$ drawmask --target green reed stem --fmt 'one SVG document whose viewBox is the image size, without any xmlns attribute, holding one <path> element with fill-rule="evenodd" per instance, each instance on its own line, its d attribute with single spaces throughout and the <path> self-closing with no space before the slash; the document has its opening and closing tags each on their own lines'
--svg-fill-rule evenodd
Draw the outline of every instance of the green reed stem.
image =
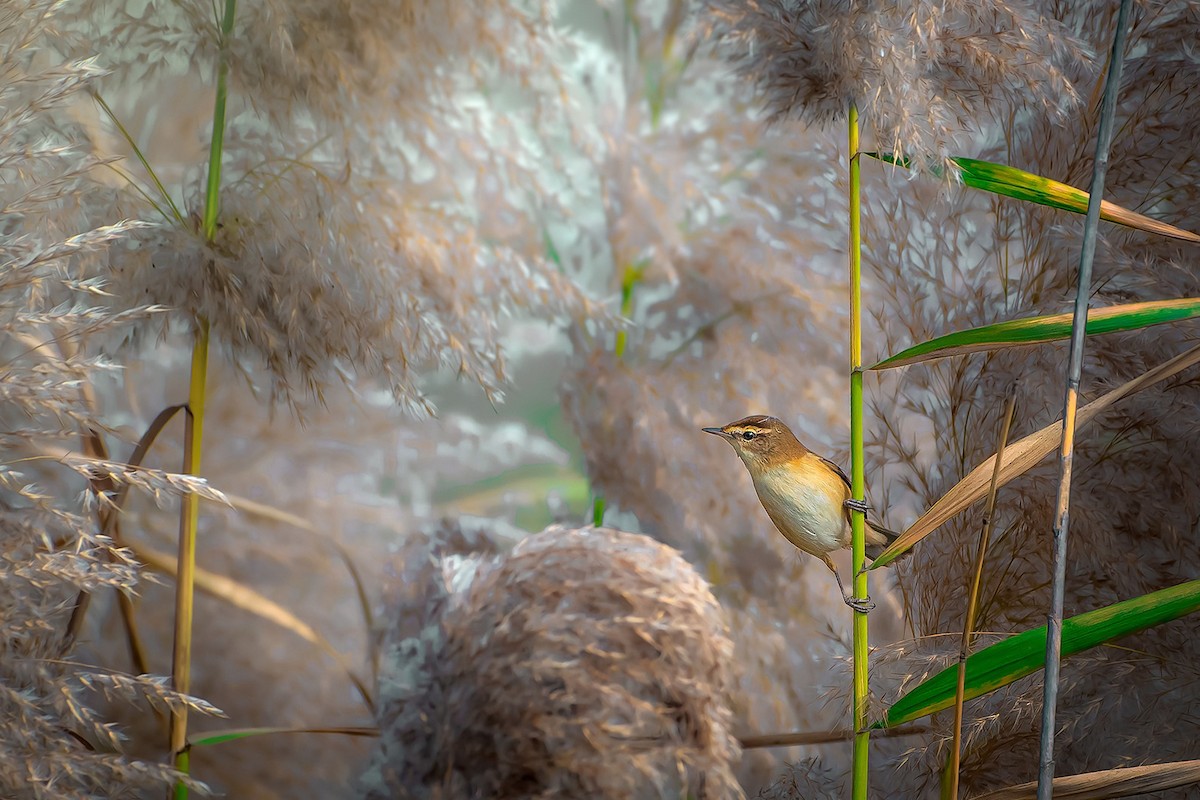
<svg viewBox="0 0 1200 800">
<path fill-rule="evenodd" d="M 228 70 L 228 46 L 233 26 L 236 8 L 236 0 L 226 0 L 224 14 L 221 23 L 220 49 L 218 60 L 216 95 L 214 105 L 212 133 L 208 176 L 207 180 L 203 221 L 203 230 L 206 240 L 210 242 L 214 241 L 219 207 L 219 194 L 226 110 Z"/>
<path fill-rule="evenodd" d="M 850 368 L 851 486 L 853 498 L 865 499 L 865 479 L 863 417 L 861 250 L 861 194 L 858 111 L 854 105 L 849 108 L 848 143 L 849 169 L 850 337 Z M 853 619 L 853 713 L 855 733 L 853 747 L 853 800 L 867 800 L 869 732 L 867 714 L 868 686 L 868 619 L 866 613 L 855 611 Z M 865 514 L 856 511 L 851 513 L 853 589 L 855 598 L 865 600 L 868 596 L 868 576 L 863 569 L 865 558 Z"/>
<path fill-rule="evenodd" d="M 646 262 L 640 262 L 636 264 L 626 265 L 622 273 L 620 311 L 621 317 L 627 320 L 632 313 L 634 288 L 643 277 L 646 266 Z M 596 492 L 593 499 L 593 526 L 602 527 L 606 506 L 605 496 Z M 614 354 L 618 359 L 623 358 L 627 345 L 627 331 L 623 329 L 617 331 L 614 349 Z"/>
<path fill-rule="evenodd" d="M 181 507 L 172 674 L 173 688 L 180 693 L 189 693 L 191 685 L 192 628 L 194 615 L 194 583 L 199 506 L 198 497 L 190 493 L 184 496 Z M 226 0 L 221 24 L 209 167 L 202 222 L 205 239 L 211 243 L 215 238 L 219 208 L 219 195 L 228 85 L 228 47 L 236 13 L 236 0 Z M 188 408 L 185 426 L 184 474 L 196 475 L 200 473 L 210 336 L 209 320 L 200 317 L 192 354 Z M 189 755 L 187 749 L 187 708 L 172 713 L 170 725 L 170 752 L 176 768 L 185 774 L 189 771 Z M 176 784 L 174 794 L 177 800 L 188 798 L 188 787 L 181 782 Z"/>
</svg>

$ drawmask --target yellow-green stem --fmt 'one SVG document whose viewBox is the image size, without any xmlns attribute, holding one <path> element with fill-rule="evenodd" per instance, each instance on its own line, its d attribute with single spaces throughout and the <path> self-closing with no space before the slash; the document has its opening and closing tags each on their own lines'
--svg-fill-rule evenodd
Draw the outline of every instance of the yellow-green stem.
<svg viewBox="0 0 1200 800">
<path fill-rule="evenodd" d="M 199 507 L 197 495 L 186 494 L 181 505 L 172 676 L 174 690 L 183 693 L 190 693 L 190 673 L 194 608 L 194 581 Z M 221 21 L 209 166 L 202 225 L 205 238 L 210 243 L 214 240 L 217 227 L 228 79 L 228 47 L 236 12 L 236 0 L 226 0 Z M 200 317 L 192 357 L 188 409 L 185 427 L 184 473 L 195 475 L 200 473 L 210 334 L 209 320 Z M 190 768 L 187 748 L 187 711 L 185 707 L 172 714 L 170 728 L 170 752 L 176 768 L 186 774 Z M 189 796 L 187 786 L 181 782 L 175 785 L 174 796 L 179 800 Z"/>
<path fill-rule="evenodd" d="M 634 288 L 644 274 L 645 262 L 632 265 L 627 265 L 622 272 L 620 312 L 621 316 L 626 319 L 632 314 L 633 296 Z M 605 512 L 606 504 L 604 496 L 597 492 L 593 498 L 593 526 L 598 527 L 602 526 Z M 623 328 L 617 331 L 614 352 L 618 359 L 623 358 L 627 344 L 627 332 Z"/>
<path fill-rule="evenodd" d="M 626 319 L 632 314 L 633 291 L 643 272 L 643 267 L 639 265 L 626 265 L 622 275 L 620 312 L 622 317 Z M 614 353 L 618 359 L 623 357 L 627 343 L 627 331 L 623 328 L 617 331 Z"/>
<path fill-rule="evenodd" d="M 176 598 L 172 677 L 174 690 L 189 694 L 193 618 L 194 614 L 194 577 L 199 507 L 198 496 L 190 493 L 183 496 L 178 547 L 178 573 L 176 579 Z M 188 412 L 186 416 L 183 473 L 199 475 L 203 428 L 209 342 L 209 327 L 206 320 L 201 320 L 192 355 Z M 170 727 L 170 750 L 177 769 L 186 773 L 189 767 L 186 748 L 187 730 L 187 707 L 183 706 L 172 712 Z M 187 787 L 179 782 L 175 788 L 175 798 L 187 798 Z"/>
<path fill-rule="evenodd" d="M 865 499 L 865 479 L 863 421 L 863 389 L 861 323 L 861 233 L 859 132 L 857 108 L 852 105 L 849 111 L 848 155 L 849 159 L 850 350 L 851 486 L 853 498 L 861 500 Z M 853 748 L 853 776 L 852 797 L 856 800 L 867 800 L 869 733 L 867 715 L 868 685 L 868 618 L 866 613 L 856 611 L 853 616 L 853 713 L 855 733 Z M 863 568 L 865 557 L 865 514 L 856 510 L 851 516 L 852 528 L 852 544 L 853 594 L 859 599 L 868 598 L 868 577 Z"/>
</svg>

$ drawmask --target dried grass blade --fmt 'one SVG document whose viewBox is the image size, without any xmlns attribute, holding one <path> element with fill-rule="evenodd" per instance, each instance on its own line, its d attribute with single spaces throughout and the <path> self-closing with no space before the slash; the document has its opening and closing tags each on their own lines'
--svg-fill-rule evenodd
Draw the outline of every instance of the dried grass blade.
<svg viewBox="0 0 1200 800">
<path fill-rule="evenodd" d="M 118 487 L 110 474 L 91 479 L 92 490 L 99 495 L 116 491 L 111 507 L 100 503 L 97 511 L 101 526 L 101 533 L 120 545 L 119 516 L 126 500 L 131 484 L 124 481 Z M 118 600 L 134 665 L 139 673 L 148 672 L 144 649 L 134 621 L 132 604 L 126 596 L 118 592 Z M 153 442 L 166 424 L 184 406 L 178 405 L 168 407 L 159 413 L 139 440 L 126 463 L 132 467 L 140 466 Z M 66 629 L 63 645 L 64 653 L 75 640 L 81 627 L 90 603 L 90 595 L 85 590 L 81 590 Z M 94 430 L 89 430 L 84 439 L 85 455 L 103 461 L 108 461 L 108 453 L 101 436 Z"/>
<path fill-rule="evenodd" d="M 1055 778 L 1053 782 L 1053 793 L 1056 800 L 1103 800 L 1107 798 L 1118 798 L 1166 790 L 1200 783 L 1200 759 L 1109 770 Z M 1036 797 L 1037 782 L 1029 782 L 977 796 L 974 800 L 1031 800 Z"/>
<path fill-rule="evenodd" d="M 993 528 L 995 502 L 998 491 L 1000 474 L 1016 404 L 1016 387 L 1014 383 L 1008 393 L 987 500 L 986 508 L 981 529 L 967 603 L 957 666 L 957 683 L 954 702 L 953 740 L 950 752 L 947 779 L 944 783 L 944 796 L 952 800 L 956 800 L 959 794 L 959 774 L 961 758 L 962 729 L 966 679 L 966 665 L 974 629 L 987 547 Z"/>
<path fill-rule="evenodd" d="M 363 578 L 349 551 L 339 542 L 323 535 L 307 519 L 270 505 L 227 493 L 226 497 L 234 509 L 247 515 L 291 526 L 315 536 L 322 542 L 333 548 L 347 569 L 355 588 L 366 631 L 370 632 L 374 626 L 373 614 Z"/>
<path fill-rule="evenodd" d="M 934 530 L 986 495 L 995 459 L 994 454 L 979 465 L 937 501 L 870 565 L 869 569 L 886 566 Z M 1186 351 L 1079 409 L 1077 416 L 1077 427 L 1081 428 L 1098 414 L 1125 397 L 1200 362 L 1200 346 Z M 1000 485 L 1004 485 L 1025 472 L 1057 449 L 1061 441 L 1062 424 L 1060 420 L 1014 443 L 1008 450 L 1008 459 L 1001 469 Z"/>
<path fill-rule="evenodd" d="M 340 652 L 324 637 L 308 624 L 284 607 L 237 581 L 196 566 L 194 574 L 196 588 L 203 592 L 244 610 L 293 633 L 318 647 L 336 661 L 355 686 L 370 711 L 374 711 L 374 702 L 368 689 L 358 677 Z M 178 568 L 176 558 L 141 545 L 128 544 L 137 558 L 152 568 L 173 578 L 177 576 Z"/>
<path fill-rule="evenodd" d="M 185 408 L 185 404 L 179 404 L 166 407 L 160 411 L 137 442 L 126 463 L 132 467 L 139 467 L 142 463 L 159 434 L 178 412 Z M 126 501 L 130 487 L 130 483 L 124 483 L 119 487 L 114 501 L 115 513 L 111 514 L 104 529 L 105 535 L 111 535 L 112 531 L 117 523 L 117 518 Z"/>
</svg>

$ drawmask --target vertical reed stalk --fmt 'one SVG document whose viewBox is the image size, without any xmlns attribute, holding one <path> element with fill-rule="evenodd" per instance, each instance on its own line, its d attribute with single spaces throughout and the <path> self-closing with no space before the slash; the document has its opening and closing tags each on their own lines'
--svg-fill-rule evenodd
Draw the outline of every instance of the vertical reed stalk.
<svg viewBox="0 0 1200 800">
<path fill-rule="evenodd" d="M 180 693 L 190 693 L 192 630 L 194 611 L 194 577 L 199 505 L 197 496 L 190 493 L 183 496 L 180 525 L 172 671 L 173 688 Z M 208 320 L 201 319 L 192 354 L 189 400 L 185 421 L 185 435 L 183 473 L 199 474 L 205 402 L 209 340 Z M 187 706 L 181 706 L 172 712 L 170 723 L 170 749 L 176 768 L 185 773 L 189 772 L 189 760 L 187 748 Z M 175 798 L 186 798 L 189 792 L 184 784 L 176 783 Z"/>
<path fill-rule="evenodd" d="M 181 506 L 172 673 L 173 688 L 178 692 L 189 693 L 191 688 L 192 625 L 194 616 L 194 582 L 199 505 L 197 496 L 189 493 L 184 496 Z M 236 0 L 226 0 L 220 27 L 219 50 L 209 165 L 203 214 L 203 232 L 207 241 L 212 242 L 215 237 L 219 206 L 219 193 L 226 109 L 228 73 L 228 45 L 236 12 Z M 210 329 L 208 319 L 200 318 L 198 324 L 192 355 L 188 407 L 186 416 L 183 473 L 195 475 L 200 473 L 206 392 Z M 187 708 L 183 707 L 171 714 L 169 751 L 176 768 L 185 773 L 189 772 L 189 755 L 187 749 Z M 178 799 L 187 798 L 189 789 L 182 783 L 176 783 L 174 795 Z"/>
<path fill-rule="evenodd" d="M 975 624 L 987 546 L 993 529 L 995 503 L 1004 456 L 1015 408 L 1015 384 L 1007 399 L 997 447 L 996 456 L 974 565 L 958 659 L 957 685 L 955 698 L 953 740 L 943 797 L 956 800 L 958 796 L 966 670 L 966 664 Z"/>
<path fill-rule="evenodd" d="M 634 288 L 643 276 L 645 268 L 645 262 L 634 265 L 626 265 L 622 273 L 620 311 L 621 317 L 627 320 L 632 313 Z M 601 493 L 595 493 L 593 500 L 593 526 L 602 527 L 606 507 L 605 498 Z M 623 358 L 627 344 L 627 331 L 623 328 L 617 331 L 614 350 L 615 356 L 619 359 Z"/>
<path fill-rule="evenodd" d="M 1051 800 L 1055 768 L 1054 759 L 1055 720 L 1059 686 L 1070 490 L 1072 476 L 1075 422 L 1085 340 L 1085 330 L 1098 224 L 1123 66 L 1126 32 L 1131 1 L 1121 0 L 1102 103 L 1088 207 L 1084 227 L 1064 402 L 1062 443 L 1060 450 L 1060 476 L 1053 533 L 1054 553 L 1052 596 L 1048 622 L 1043 705 L 1037 800 Z"/>
<path fill-rule="evenodd" d="M 849 174 L 850 331 L 850 369 L 851 481 L 853 498 L 860 500 L 865 498 L 861 320 L 861 232 L 859 130 L 857 108 L 852 105 L 849 110 L 848 139 Z M 868 634 L 867 613 L 855 611 L 853 621 L 853 713 L 855 734 L 853 748 L 853 782 L 852 797 L 856 800 L 867 800 L 869 732 L 867 718 L 868 682 Z M 863 569 L 865 557 L 865 514 L 856 511 L 851 514 L 853 587 L 854 597 L 865 600 L 868 596 L 868 577 Z"/>
</svg>

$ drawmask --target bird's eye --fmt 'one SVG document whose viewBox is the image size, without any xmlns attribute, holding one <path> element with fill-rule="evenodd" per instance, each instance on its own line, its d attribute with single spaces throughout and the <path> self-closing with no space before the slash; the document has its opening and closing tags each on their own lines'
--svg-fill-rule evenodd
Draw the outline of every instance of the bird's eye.
<svg viewBox="0 0 1200 800">
<path fill-rule="evenodd" d="M 745 441 L 749 441 L 754 439 L 758 435 L 753 431 L 746 430 L 742 433 L 742 437 Z"/>
</svg>

